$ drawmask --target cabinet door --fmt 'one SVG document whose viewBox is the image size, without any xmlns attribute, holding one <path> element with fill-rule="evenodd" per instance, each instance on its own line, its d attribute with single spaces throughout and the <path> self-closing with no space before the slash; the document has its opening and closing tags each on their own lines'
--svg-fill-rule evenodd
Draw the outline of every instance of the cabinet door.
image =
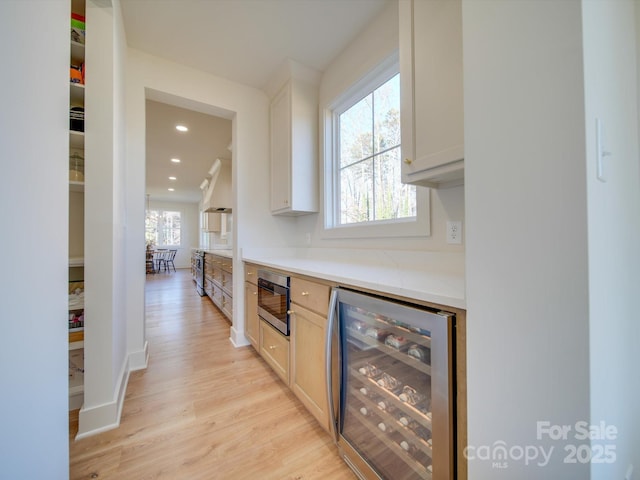
<svg viewBox="0 0 640 480">
<path fill-rule="evenodd" d="M 325 340 L 327 324 L 327 319 L 320 316 L 296 304 L 292 304 L 292 372 L 291 387 L 296 395 L 306 407 L 316 418 L 325 430 L 329 431 L 329 421 L 327 401 L 327 391 L 325 365 Z"/>
<path fill-rule="evenodd" d="M 289 385 L 289 340 L 273 327 L 265 321 L 260 321 L 260 351 L 262 356 L 280 378 L 284 381 L 287 386 Z"/>
<path fill-rule="evenodd" d="M 245 282 L 245 330 L 246 336 L 255 349 L 259 352 L 259 319 L 257 307 L 257 287 L 253 284 L 249 282 Z"/>
<path fill-rule="evenodd" d="M 402 131 L 402 182 L 432 187 L 462 184 L 463 175 L 464 139 L 462 69 L 462 33 L 461 0 L 435 0 L 425 1 L 401 0 L 399 6 L 400 28 L 401 109 Z"/>
<path fill-rule="evenodd" d="M 221 213 L 215 213 L 203 212 L 203 222 L 202 220 L 203 227 L 203 231 L 208 232 L 221 232 Z"/>
<path fill-rule="evenodd" d="M 290 188 L 291 182 L 291 137 L 292 133 L 291 110 L 291 84 L 287 83 L 274 99 L 271 104 L 270 114 L 271 136 L 271 186 L 270 199 L 272 212 L 290 208 L 291 194 Z"/>
<path fill-rule="evenodd" d="M 290 281 L 290 287 L 291 301 L 307 309 L 309 309 L 324 316 L 328 315 L 328 310 L 330 294 L 330 286 L 321 284 L 300 278 L 294 277 Z"/>
<path fill-rule="evenodd" d="M 233 299 L 230 295 L 223 291 L 222 290 L 221 297 L 221 303 L 220 308 L 229 321 L 233 323 Z"/>
</svg>

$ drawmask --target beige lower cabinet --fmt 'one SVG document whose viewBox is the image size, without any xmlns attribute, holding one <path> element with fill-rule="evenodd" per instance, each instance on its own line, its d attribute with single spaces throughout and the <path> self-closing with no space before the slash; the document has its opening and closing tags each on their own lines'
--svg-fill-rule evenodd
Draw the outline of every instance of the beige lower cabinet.
<svg viewBox="0 0 640 480">
<path fill-rule="evenodd" d="M 252 346 L 259 352 L 260 351 L 259 344 L 259 328 L 260 321 L 257 308 L 257 286 L 250 282 L 246 281 L 245 284 L 245 333 Z"/>
<path fill-rule="evenodd" d="M 232 259 L 208 253 L 205 253 L 205 291 L 212 301 L 232 323 L 233 320 L 233 294 L 232 289 L 233 285 L 232 268 Z"/>
<path fill-rule="evenodd" d="M 292 331 L 291 335 L 292 351 L 292 364 L 291 387 L 296 395 L 309 411 L 313 414 L 324 429 L 329 431 L 329 420 L 327 400 L 327 391 L 325 365 L 325 342 L 327 323 L 327 319 L 297 304 L 292 304 Z"/>
<path fill-rule="evenodd" d="M 289 338 L 284 335 L 264 320 L 260 320 L 260 353 L 265 360 L 282 380 L 289 386 Z"/>
</svg>

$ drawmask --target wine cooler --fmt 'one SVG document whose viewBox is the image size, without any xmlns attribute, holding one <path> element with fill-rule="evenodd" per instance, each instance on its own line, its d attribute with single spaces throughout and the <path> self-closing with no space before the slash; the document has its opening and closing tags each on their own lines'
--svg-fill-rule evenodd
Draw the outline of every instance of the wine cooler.
<svg viewBox="0 0 640 480">
<path fill-rule="evenodd" d="M 335 287 L 332 292 L 328 336 L 328 359 L 339 357 L 339 382 L 331 378 L 336 372 L 329 359 L 327 366 L 330 410 L 335 417 L 332 422 L 341 456 L 361 479 L 407 480 L 420 479 L 446 480 L 454 478 L 454 451 L 453 336 L 455 316 L 449 312 L 432 311 L 413 305 L 396 302 Z M 332 389 L 339 384 L 339 394 Z"/>
</svg>

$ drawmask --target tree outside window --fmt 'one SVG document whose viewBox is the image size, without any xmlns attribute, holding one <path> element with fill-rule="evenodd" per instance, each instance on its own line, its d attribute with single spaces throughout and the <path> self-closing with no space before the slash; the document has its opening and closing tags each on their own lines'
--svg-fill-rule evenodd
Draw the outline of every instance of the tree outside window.
<svg viewBox="0 0 640 480">
<path fill-rule="evenodd" d="M 416 191 L 414 186 L 402 184 L 401 176 L 400 95 L 399 73 L 391 78 L 338 116 L 339 148 L 338 170 L 339 198 L 338 220 L 340 224 L 352 224 L 416 217 Z"/>
</svg>

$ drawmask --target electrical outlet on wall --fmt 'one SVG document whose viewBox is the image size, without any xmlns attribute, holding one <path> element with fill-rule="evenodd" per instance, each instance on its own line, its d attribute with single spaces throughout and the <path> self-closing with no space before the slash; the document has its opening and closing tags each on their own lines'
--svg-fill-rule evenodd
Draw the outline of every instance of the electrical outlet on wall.
<svg viewBox="0 0 640 480">
<path fill-rule="evenodd" d="M 447 229 L 446 240 L 448 244 L 462 244 L 462 221 L 447 221 L 446 223 Z"/>
</svg>

